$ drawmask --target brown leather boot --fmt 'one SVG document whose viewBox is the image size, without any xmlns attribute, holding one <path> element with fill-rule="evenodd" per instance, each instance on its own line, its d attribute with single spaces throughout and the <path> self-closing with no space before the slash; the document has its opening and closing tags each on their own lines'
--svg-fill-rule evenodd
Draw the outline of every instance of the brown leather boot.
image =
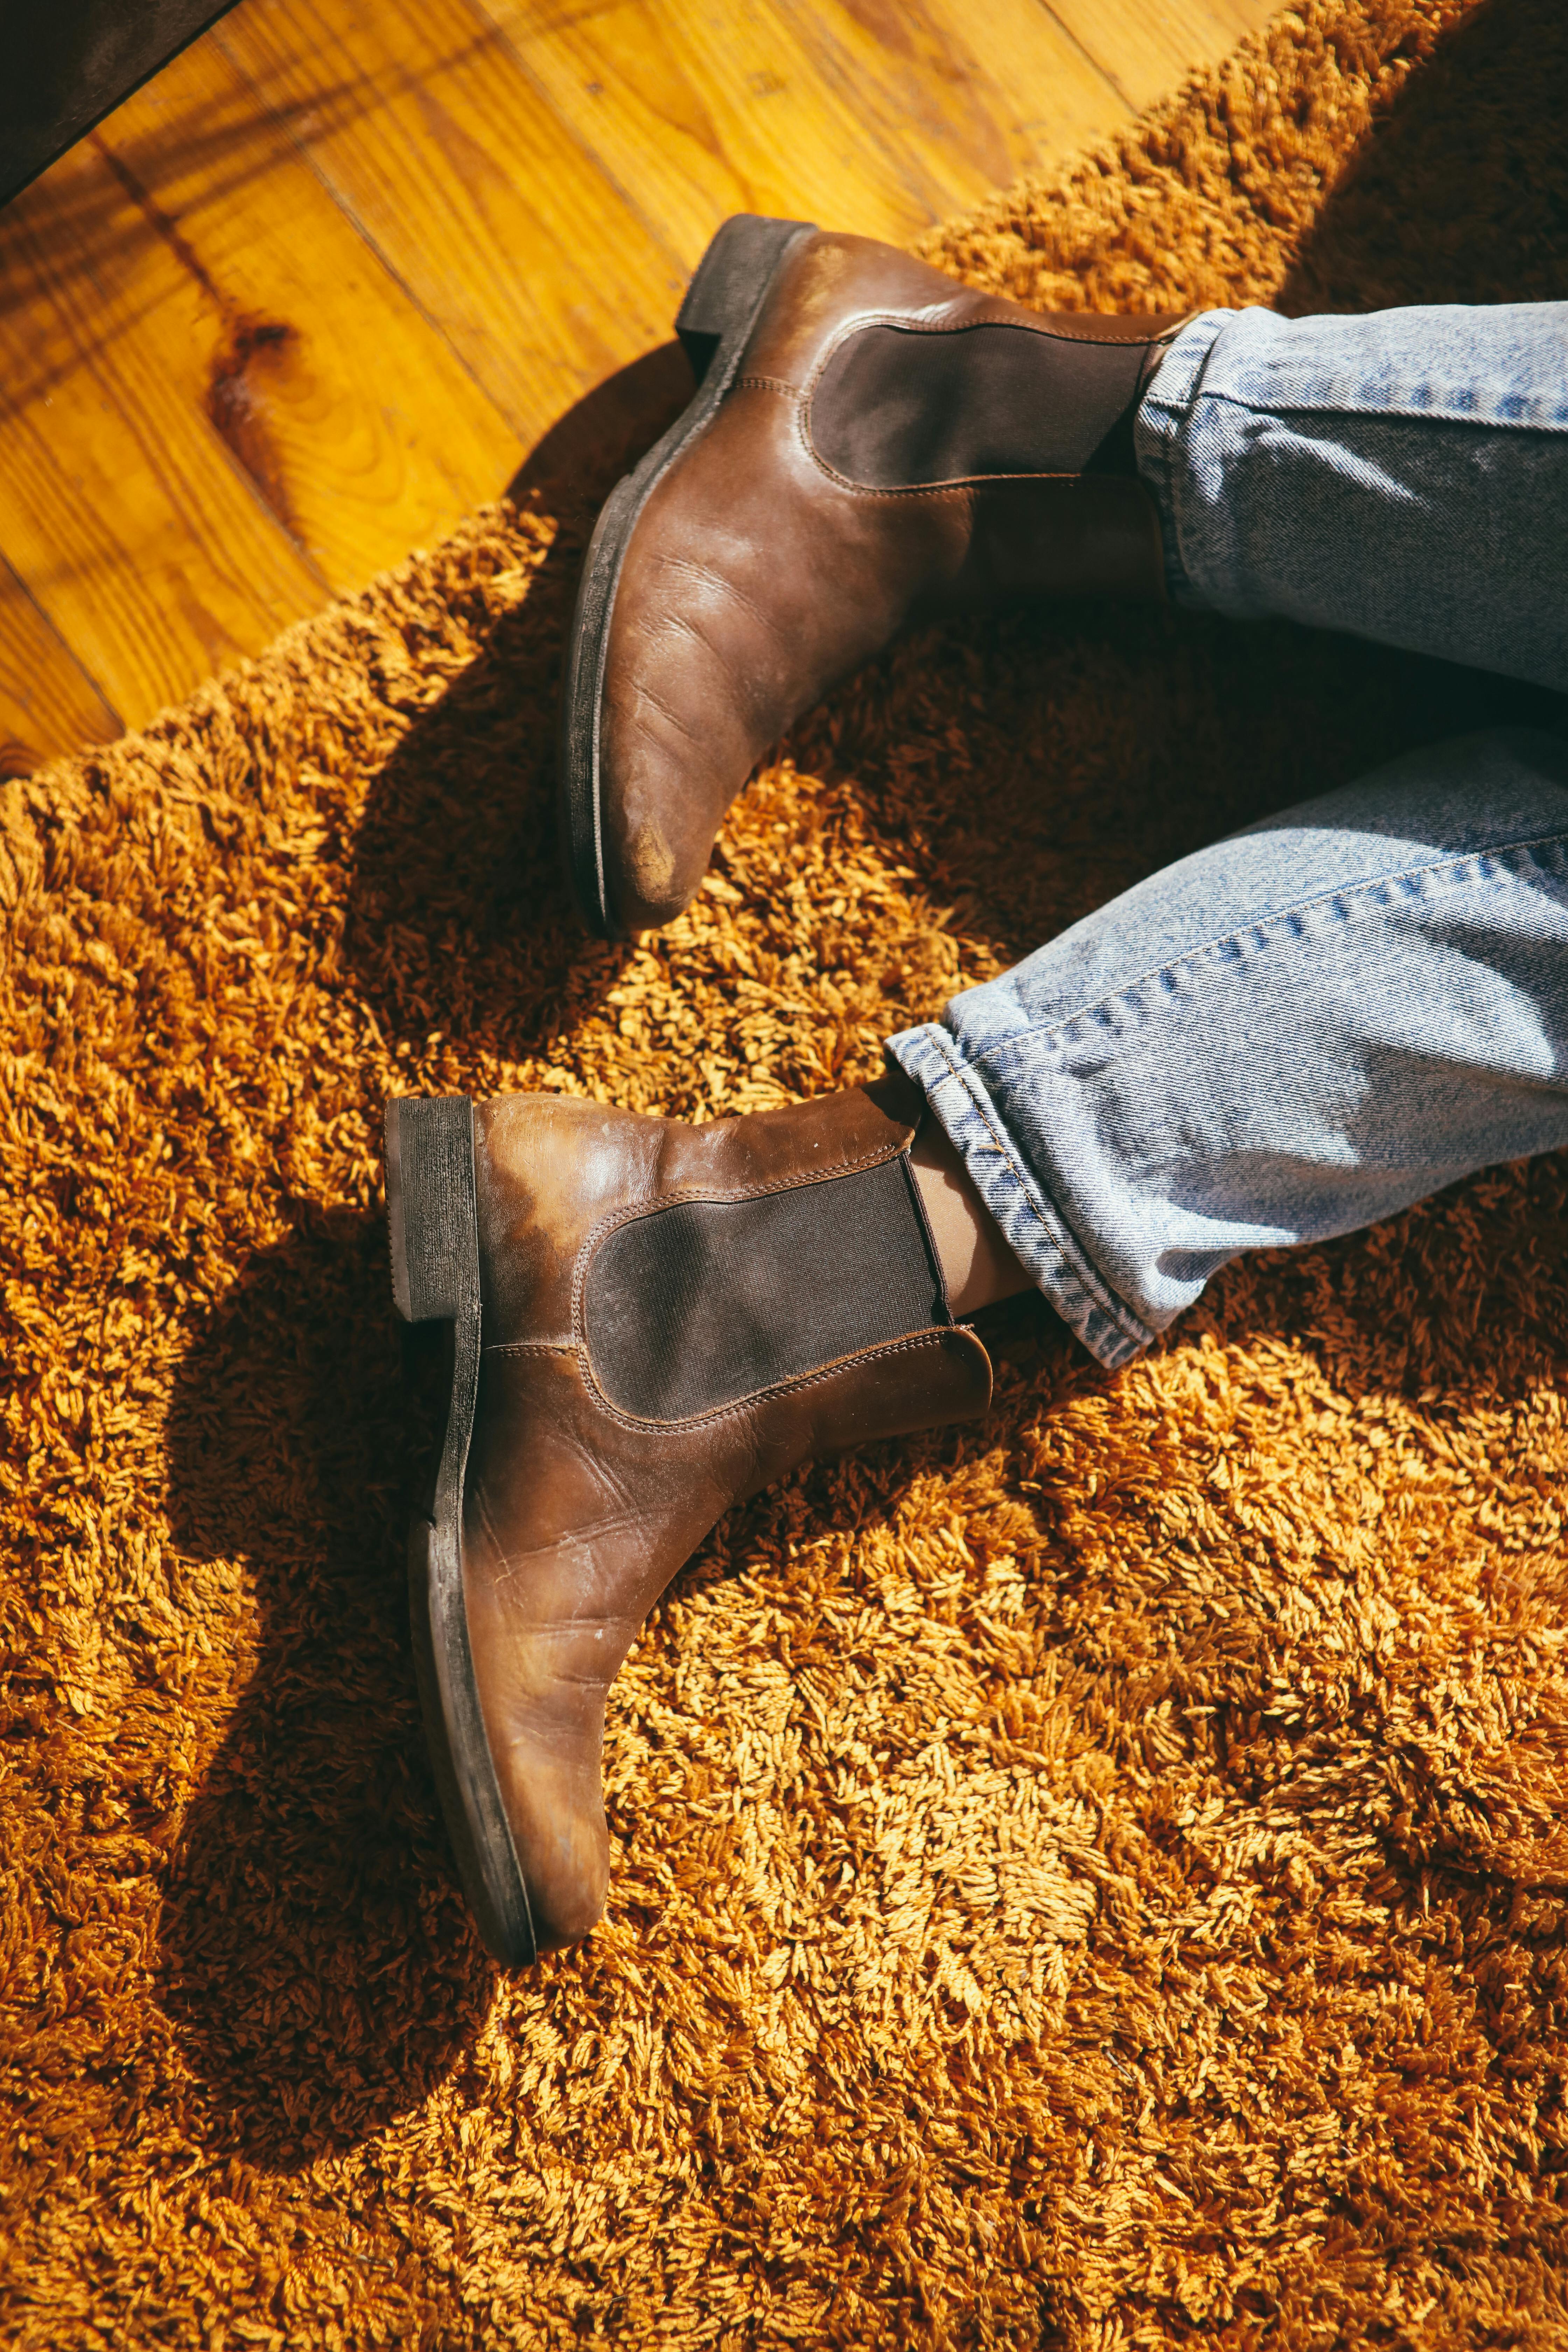
<svg viewBox="0 0 1568 2352">
<path fill-rule="evenodd" d="M 1040 314 L 971 290 L 891 247 L 787 221 L 740 215 L 720 230 L 695 276 L 676 324 L 700 381 L 689 408 L 605 505 L 584 565 L 569 655 L 560 759 L 563 835 L 575 892 L 591 926 L 612 937 L 668 922 L 697 889 L 725 809 L 792 720 L 911 623 L 1020 593 L 1160 596 L 1163 576 L 1156 509 L 1132 463 L 1131 420 L 1141 389 L 1182 319 Z"/>
<path fill-rule="evenodd" d="M 898 1073 L 881 1082 L 788 1109 L 694 1128 L 552 1097 L 395 1100 L 387 1111 L 387 1187 L 395 1299 L 406 1320 L 451 1325 L 450 1395 L 432 1508 L 413 1522 L 409 1555 L 416 1660 L 436 1774 L 471 1908 L 490 1950 L 513 1965 L 584 1936 L 604 1909 L 609 1861 L 599 1761 L 605 1693 L 649 1608 L 721 1514 L 805 1458 L 985 1410 L 991 1365 L 980 1340 L 952 1319 L 908 1156 L 923 1099 Z"/>
</svg>

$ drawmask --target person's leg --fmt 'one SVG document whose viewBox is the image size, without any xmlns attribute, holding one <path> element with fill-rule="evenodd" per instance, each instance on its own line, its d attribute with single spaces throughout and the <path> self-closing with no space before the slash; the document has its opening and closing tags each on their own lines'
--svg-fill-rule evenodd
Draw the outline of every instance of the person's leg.
<svg viewBox="0 0 1568 2352">
<path fill-rule="evenodd" d="M 645 1613 L 722 1510 L 812 1454 L 984 1412 L 990 1364 L 964 1315 L 1030 1277 L 1104 1364 L 1123 1363 L 1192 1302 L 1212 1273 L 1245 1248 L 1310 1240 L 1372 1223 L 1481 1164 L 1568 1143 L 1568 743 L 1521 730 L 1444 745 L 1206 850 L 1143 884 L 892 1044 L 889 1078 L 780 1111 L 690 1128 L 547 1096 L 392 1106 L 387 1188 L 397 1304 L 409 1320 L 455 1326 L 447 1437 L 431 1513 L 416 1520 L 409 1550 L 423 1694 L 445 1801 L 474 1906 L 493 1948 L 510 1960 L 586 1932 L 605 1900 L 608 1855 L 598 1770 L 605 1696 Z"/>
<path fill-rule="evenodd" d="M 1139 468 L 1160 505 L 1170 593 L 1178 601 L 1240 618 L 1277 615 L 1354 634 L 1563 689 L 1568 688 L 1568 303 L 1479 307 L 1442 306 L 1290 320 L 1259 310 L 1208 312 L 1182 330 L 1142 395 L 1133 430 Z"/>
<path fill-rule="evenodd" d="M 1373 1223 L 1480 1166 L 1568 1144 L 1568 740 L 1519 729 L 1485 733 L 1406 755 L 1370 777 L 1218 843 L 1137 886 L 999 978 L 954 998 L 941 1019 L 901 1034 L 889 1050 L 926 1097 L 1008 1244 L 1062 1317 L 1103 1364 L 1121 1365 L 1172 1323 L 1219 1267 L 1247 1248 L 1310 1242 Z"/>
</svg>

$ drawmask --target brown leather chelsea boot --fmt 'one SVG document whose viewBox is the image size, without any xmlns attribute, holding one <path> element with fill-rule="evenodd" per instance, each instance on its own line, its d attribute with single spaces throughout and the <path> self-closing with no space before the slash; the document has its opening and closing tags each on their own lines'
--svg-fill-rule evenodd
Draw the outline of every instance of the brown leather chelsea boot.
<svg viewBox="0 0 1568 2352">
<path fill-rule="evenodd" d="M 552 1097 L 394 1100 L 387 1112 L 387 1189 L 395 1300 L 406 1320 L 450 1326 L 449 1396 L 432 1506 L 411 1527 L 409 1560 L 416 1662 L 437 1778 L 469 1903 L 489 1948 L 511 1965 L 584 1936 L 604 1909 L 609 1864 L 599 1756 L 606 1691 L 650 1606 L 722 1513 L 807 1457 L 984 1412 L 992 1369 L 980 1339 L 952 1318 L 909 1154 L 924 1100 L 894 1072 L 880 1082 L 784 1110 L 695 1127 Z"/>
<path fill-rule="evenodd" d="M 1017 593 L 1161 595 L 1163 569 L 1156 510 L 1132 463 L 1131 419 L 1142 388 L 1183 319 L 1038 313 L 972 290 L 889 247 L 794 222 L 740 215 L 720 229 L 692 281 L 676 325 L 700 380 L 685 413 L 606 501 L 585 560 L 568 657 L 560 761 L 563 829 L 575 894 L 591 926 L 612 937 L 668 922 L 696 892 L 725 809 L 792 720 L 911 623 Z"/>
</svg>

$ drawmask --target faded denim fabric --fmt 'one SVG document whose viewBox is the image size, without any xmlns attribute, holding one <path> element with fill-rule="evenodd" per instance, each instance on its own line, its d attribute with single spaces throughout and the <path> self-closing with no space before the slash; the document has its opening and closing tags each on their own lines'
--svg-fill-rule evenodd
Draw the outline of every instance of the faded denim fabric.
<svg viewBox="0 0 1568 2352">
<path fill-rule="evenodd" d="M 889 1050 L 927 1097 L 1012 1247 L 1068 1324 L 1104 1365 L 1127 1362 L 1194 1300 L 1215 1271 L 1246 1249 L 1310 1242 L 1373 1223 L 1480 1166 L 1568 1144 L 1568 741 L 1521 728 L 1488 731 L 1405 756 L 1356 783 L 1247 829 L 1142 882 L 1000 977 L 953 998 L 942 1019 L 895 1036 Z"/>
<path fill-rule="evenodd" d="M 1133 429 L 1139 468 L 1159 502 L 1173 600 L 1241 618 L 1282 615 L 1568 690 L 1568 302 L 1479 307 L 1447 305 L 1289 320 L 1261 310 L 1206 312 L 1181 331 L 1145 393 Z"/>
</svg>

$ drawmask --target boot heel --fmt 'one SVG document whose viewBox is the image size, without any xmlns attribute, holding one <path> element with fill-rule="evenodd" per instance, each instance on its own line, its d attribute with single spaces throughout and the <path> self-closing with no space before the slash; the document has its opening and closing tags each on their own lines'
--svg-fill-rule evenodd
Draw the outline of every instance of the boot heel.
<svg viewBox="0 0 1568 2352">
<path fill-rule="evenodd" d="M 812 227 L 812 224 L 743 214 L 731 218 L 717 231 L 700 263 L 676 320 L 676 332 L 700 383 L 721 341 L 752 323 L 760 306 L 759 299 L 793 239 Z"/>
<path fill-rule="evenodd" d="M 391 1100 L 386 1110 L 386 1188 L 394 1295 L 398 1313 L 411 1324 L 448 1321 L 452 1327 L 444 1434 L 429 1512 L 415 1511 L 408 1546 L 409 1600 L 416 1673 L 436 1783 L 468 1900 L 487 1947 L 508 1966 L 525 1966 L 538 1955 L 531 1909 L 495 1771 L 475 1677 L 463 1587 L 462 1529 L 466 1470 L 475 1422 L 481 1338 L 473 1108 L 465 1097 Z"/>
<path fill-rule="evenodd" d="M 464 1319 L 479 1312 L 479 1294 L 472 1105 L 465 1097 L 426 1098 L 393 1099 L 386 1108 L 386 1189 L 394 1297 L 398 1313 L 409 1323 Z"/>
</svg>

